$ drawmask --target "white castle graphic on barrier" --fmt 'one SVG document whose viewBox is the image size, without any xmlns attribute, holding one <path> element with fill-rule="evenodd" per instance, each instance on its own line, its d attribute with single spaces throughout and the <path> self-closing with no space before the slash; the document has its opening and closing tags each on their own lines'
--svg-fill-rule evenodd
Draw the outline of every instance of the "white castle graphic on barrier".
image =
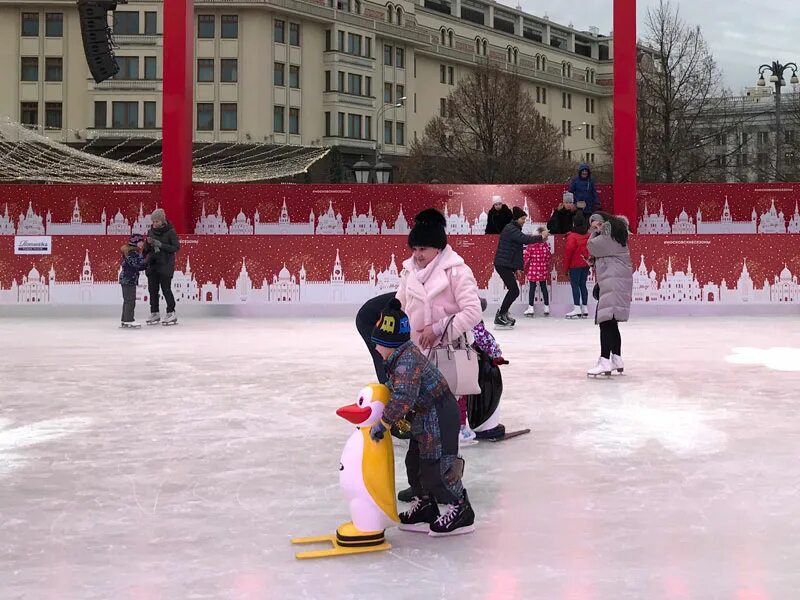
<svg viewBox="0 0 800 600">
<path fill-rule="evenodd" d="M 658 213 L 650 213 L 646 202 L 644 212 L 639 220 L 637 233 L 642 234 L 753 234 L 800 233 L 800 210 L 796 201 L 793 215 L 787 224 L 784 212 L 777 209 L 773 199 L 770 208 L 759 216 L 754 207 L 749 221 L 733 221 L 727 196 L 725 202 L 720 221 L 705 221 L 699 208 L 694 221 L 683 209 L 671 226 L 664 212 L 663 202 L 660 206 Z"/>
<path fill-rule="evenodd" d="M 99 222 L 84 222 L 81 214 L 79 202 L 76 198 L 73 208 L 71 217 L 69 222 L 61 223 L 53 221 L 51 213 L 49 209 L 44 218 L 35 211 L 30 200 L 25 214 L 20 214 L 16 229 L 8 214 L 8 204 L 5 205 L 3 214 L 0 218 L 0 235 L 18 235 L 25 236 L 48 235 L 119 235 L 146 234 L 150 228 L 152 223 L 150 213 L 144 214 L 144 206 L 140 202 L 138 215 L 132 226 L 119 209 L 112 220 L 108 222 L 105 208 L 103 207 Z"/>
<path fill-rule="evenodd" d="M 398 288 L 401 275 L 394 254 L 386 270 L 378 271 L 373 264 L 363 280 L 350 281 L 345 276 L 338 249 L 329 276 L 320 281 L 308 281 L 305 264 L 294 274 L 285 266 L 270 278 L 255 283 L 247 270 L 247 260 L 243 258 L 237 279 L 230 285 L 223 279 L 216 283 L 208 280 L 201 284 L 187 259 L 183 270 L 175 272 L 172 284 L 177 303 L 211 303 L 230 304 L 253 303 L 360 304 L 372 297 Z M 740 304 L 745 303 L 800 303 L 800 286 L 797 275 L 793 275 L 786 266 L 771 282 L 765 278 L 761 287 L 756 287 L 744 261 L 741 274 L 732 288 L 724 278 L 719 284 L 712 282 L 700 284 L 689 260 L 685 271 L 674 271 L 672 260 L 668 261 L 667 272 L 659 279 L 655 271 L 646 269 L 645 256 L 641 256 L 639 267 L 633 274 L 633 302 L 639 303 L 681 304 L 690 303 Z M 0 304 L 116 304 L 121 302 L 121 293 L 117 281 L 97 281 L 93 275 L 89 254 L 87 250 L 82 267 L 74 281 L 59 281 L 52 263 L 46 276 L 34 265 L 19 281 L 15 278 L 6 290 L 0 284 Z M 572 305 L 570 282 L 558 281 L 555 267 L 551 272 L 550 291 L 551 303 L 555 305 Z M 490 302 L 499 304 L 505 293 L 503 282 L 495 271 L 481 294 Z M 136 299 L 146 303 L 148 291 L 145 277 L 141 275 Z M 521 288 L 520 304 L 528 302 L 528 284 Z M 594 282 L 591 276 L 587 287 L 592 288 Z"/>
</svg>

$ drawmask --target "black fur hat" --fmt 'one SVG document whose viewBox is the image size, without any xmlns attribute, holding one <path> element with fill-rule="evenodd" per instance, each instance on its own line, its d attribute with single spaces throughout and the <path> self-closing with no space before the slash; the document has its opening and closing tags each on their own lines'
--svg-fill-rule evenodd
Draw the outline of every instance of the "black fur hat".
<svg viewBox="0 0 800 600">
<path fill-rule="evenodd" d="M 434 208 L 430 208 L 424 210 L 417 214 L 414 220 L 414 225 L 408 236 L 408 243 L 409 247 L 427 247 L 436 248 L 442 251 L 447 245 L 446 224 L 446 220 L 443 214 Z"/>
<path fill-rule="evenodd" d="M 512 212 L 513 220 L 515 221 L 523 217 L 527 217 L 528 216 L 526 212 L 522 209 L 516 206 L 512 208 Z"/>
</svg>

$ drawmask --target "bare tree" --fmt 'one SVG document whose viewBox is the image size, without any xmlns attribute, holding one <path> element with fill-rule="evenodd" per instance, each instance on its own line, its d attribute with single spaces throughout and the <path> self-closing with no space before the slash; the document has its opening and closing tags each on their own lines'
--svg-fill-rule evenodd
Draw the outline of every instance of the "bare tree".
<svg viewBox="0 0 800 600">
<path fill-rule="evenodd" d="M 487 62 L 477 66 L 470 76 L 460 81 L 443 106 L 441 115 L 432 119 L 426 126 L 421 140 L 411 144 L 409 159 L 404 164 L 404 179 L 410 181 L 437 181 L 443 183 L 527 183 L 564 181 L 572 168 L 562 157 L 562 134 L 539 114 L 531 97 L 524 89 L 521 78 Z"/>
<path fill-rule="evenodd" d="M 745 121 L 752 117 L 743 112 L 722 84 L 722 76 L 699 27 L 691 26 L 682 20 L 678 7 L 669 0 L 660 0 L 658 5 L 648 10 L 645 21 L 645 30 L 638 62 L 638 167 L 640 180 L 646 182 L 680 182 L 726 180 L 734 177 L 734 163 L 747 139 L 742 133 Z M 610 155 L 613 151 L 612 120 L 609 114 L 601 126 L 601 141 Z"/>
</svg>

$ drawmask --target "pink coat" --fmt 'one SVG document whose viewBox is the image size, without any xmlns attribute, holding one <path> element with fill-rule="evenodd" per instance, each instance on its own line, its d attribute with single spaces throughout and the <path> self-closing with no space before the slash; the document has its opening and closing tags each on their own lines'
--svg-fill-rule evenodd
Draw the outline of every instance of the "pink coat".
<svg viewBox="0 0 800 600">
<path fill-rule="evenodd" d="M 527 245 L 524 252 L 524 261 L 527 268 L 526 274 L 528 282 L 536 282 L 547 281 L 550 276 L 550 260 L 552 255 L 549 246 L 545 241 Z"/>
<path fill-rule="evenodd" d="M 448 245 L 437 258 L 438 262 L 424 285 L 417 279 L 412 257 L 403 263 L 404 268 L 396 297 L 401 303 L 403 309 L 409 317 L 412 340 L 419 345 L 420 331 L 427 325 L 432 325 L 435 333 L 441 335 L 449 318 L 455 314 L 452 330 L 456 336 L 470 332 L 482 319 L 482 314 L 477 283 L 470 268 L 458 254 Z"/>
</svg>

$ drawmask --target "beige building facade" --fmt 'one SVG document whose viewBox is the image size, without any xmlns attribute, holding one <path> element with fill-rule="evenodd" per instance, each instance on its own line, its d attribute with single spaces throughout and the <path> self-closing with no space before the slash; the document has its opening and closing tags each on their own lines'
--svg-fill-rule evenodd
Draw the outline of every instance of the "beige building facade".
<svg viewBox="0 0 800 600">
<path fill-rule="evenodd" d="M 386 156 L 403 156 L 431 118 L 446 111 L 446 97 L 479 61 L 489 60 L 521 75 L 540 112 L 563 132 L 565 157 L 601 162 L 599 123 L 611 105 L 611 40 L 595 32 L 581 32 L 488 0 L 393 0 L 385 4 L 360 0 L 268 0 L 195 1 L 195 140 L 199 142 L 246 142 L 339 146 L 347 156 L 372 155 L 379 149 Z M 0 63 L 3 80 L 0 90 L 0 114 L 45 132 L 50 138 L 74 144 L 92 140 L 112 142 L 129 136 L 160 137 L 163 62 L 163 2 L 133 0 L 119 7 L 112 19 L 120 72 L 114 79 L 97 84 L 90 78 L 83 50 L 78 13 L 74 2 L 0 2 Z"/>
</svg>

